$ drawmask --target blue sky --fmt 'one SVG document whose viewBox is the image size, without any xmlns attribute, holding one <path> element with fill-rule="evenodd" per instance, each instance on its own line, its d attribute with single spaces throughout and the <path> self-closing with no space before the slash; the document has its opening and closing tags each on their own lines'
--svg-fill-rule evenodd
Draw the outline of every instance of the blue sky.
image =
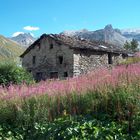
<svg viewBox="0 0 140 140">
<path fill-rule="evenodd" d="M 57 33 L 61 32 L 65 30 L 77 30 L 85 28 L 89 30 L 94 30 L 102 28 L 108 24 L 112 24 L 116 28 L 140 28 L 140 0 L 0 0 L 0 34 L 8 37 L 12 36 L 16 32 L 32 32 L 36 37 L 44 33 Z"/>
</svg>

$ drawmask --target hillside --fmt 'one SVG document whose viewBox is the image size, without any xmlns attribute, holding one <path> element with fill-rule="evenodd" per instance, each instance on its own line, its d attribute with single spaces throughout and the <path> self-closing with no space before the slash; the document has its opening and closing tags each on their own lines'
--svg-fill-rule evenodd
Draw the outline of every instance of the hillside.
<svg viewBox="0 0 140 140">
<path fill-rule="evenodd" d="M 24 49 L 18 44 L 13 41 L 8 39 L 1 35 L 0 36 L 0 61 L 7 60 L 16 60 L 21 53 L 23 53 Z"/>
</svg>

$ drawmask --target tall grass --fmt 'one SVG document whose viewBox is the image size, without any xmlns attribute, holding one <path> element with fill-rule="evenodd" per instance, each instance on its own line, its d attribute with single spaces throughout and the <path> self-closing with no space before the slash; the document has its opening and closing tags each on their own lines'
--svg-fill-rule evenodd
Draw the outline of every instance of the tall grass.
<svg viewBox="0 0 140 140">
<path fill-rule="evenodd" d="M 129 57 L 123 60 L 121 63 L 122 64 L 128 65 L 136 63 L 140 63 L 140 52 L 136 52 L 134 55 L 134 57 Z"/>
<path fill-rule="evenodd" d="M 133 64 L 126 66 L 124 65 L 115 67 L 111 70 L 105 68 L 97 70 L 81 76 L 73 78 L 68 79 L 63 81 L 57 80 L 47 81 L 43 81 L 37 84 L 32 85 L 28 86 L 26 84 L 18 85 L 11 85 L 8 87 L 0 87 L 0 123 L 7 123 L 17 125 L 21 124 L 22 125 L 29 127 L 36 122 L 45 122 L 50 121 L 60 116 L 71 115 L 84 115 L 91 114 L 97 117 L 100 113 L 106 114 L 114 119 L 121 121 L 130 119 L 137 116 L 140 111 L 140 64 Z"/>
</svg>

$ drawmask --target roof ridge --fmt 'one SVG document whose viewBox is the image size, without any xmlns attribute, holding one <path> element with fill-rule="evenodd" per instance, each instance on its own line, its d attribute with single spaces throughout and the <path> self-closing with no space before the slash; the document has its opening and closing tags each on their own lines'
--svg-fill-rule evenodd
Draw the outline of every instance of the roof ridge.
<svg viewBox="0 0 140 140">
<path fill-rule="evenodd" d="M 60 41 L 60 42 L 70 46 L 71 48 L 76 49 L 89 49 L 97 51 L 110 52 L 119 53 L 123 53 L 127 54 L 128 53 L 124 48 L 118 47 L 114 45 L 101 41 L 93 41 L 86 39 L 82 39 L 78 37 L 72 37 L 60 34 L 42 34 L 39 39 L 35 41 L 32 45 L 30 45 L 20 57 L 22 57 L 26 54 L 33 48 L 34 48 L 36 44 L 37 44 L 44 38 L 48 37 L 57 40 L 55 41 Z M 105 47 L 102 47 L 103 46 Z"/>
</svg>

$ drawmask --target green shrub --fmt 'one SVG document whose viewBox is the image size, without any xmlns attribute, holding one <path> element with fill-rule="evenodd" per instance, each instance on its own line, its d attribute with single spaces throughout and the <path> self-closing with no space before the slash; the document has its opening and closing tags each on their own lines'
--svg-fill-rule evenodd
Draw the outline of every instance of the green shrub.
<svg viewBox="0 0 140 140">
<path fill-rule="evenodd" d="M 20 84 L 24 82 L 28 84 L 34 81 L 33 80 L 33 79 L 30 73 L 29 73 L 23 68 L 18 66 L 14 63 L 10 62 L 11 63 L 0 63 L 0 84 L 3 85 L 16 84 Z"/>
<path fill-rule="evenodd" d="M 77 116 L 73 117 L 69 116 L 58 118 L 51 122 L 41 123 L 35 122 L 30 129 L 25 127 L 26 126 L 12 127 L 8 125 L 6 126 L 0 126 L 0 139 L 22 140 L 73 140 L 127 140 L 125 139 L 132 140 L 139 140 L 140 136 L 140 133 L 139 124 L 135 124 L 135 125 L 131 134 L 129 134 L 129 130 L 128 123 L 130 122 L 125 121 L 121 122 L 117 122 L 109 119 L 106 117 L 101 115 L 99 120 L 93 116 L 85 116 L 87 117 L 81 116 Z"/>
</svg>

